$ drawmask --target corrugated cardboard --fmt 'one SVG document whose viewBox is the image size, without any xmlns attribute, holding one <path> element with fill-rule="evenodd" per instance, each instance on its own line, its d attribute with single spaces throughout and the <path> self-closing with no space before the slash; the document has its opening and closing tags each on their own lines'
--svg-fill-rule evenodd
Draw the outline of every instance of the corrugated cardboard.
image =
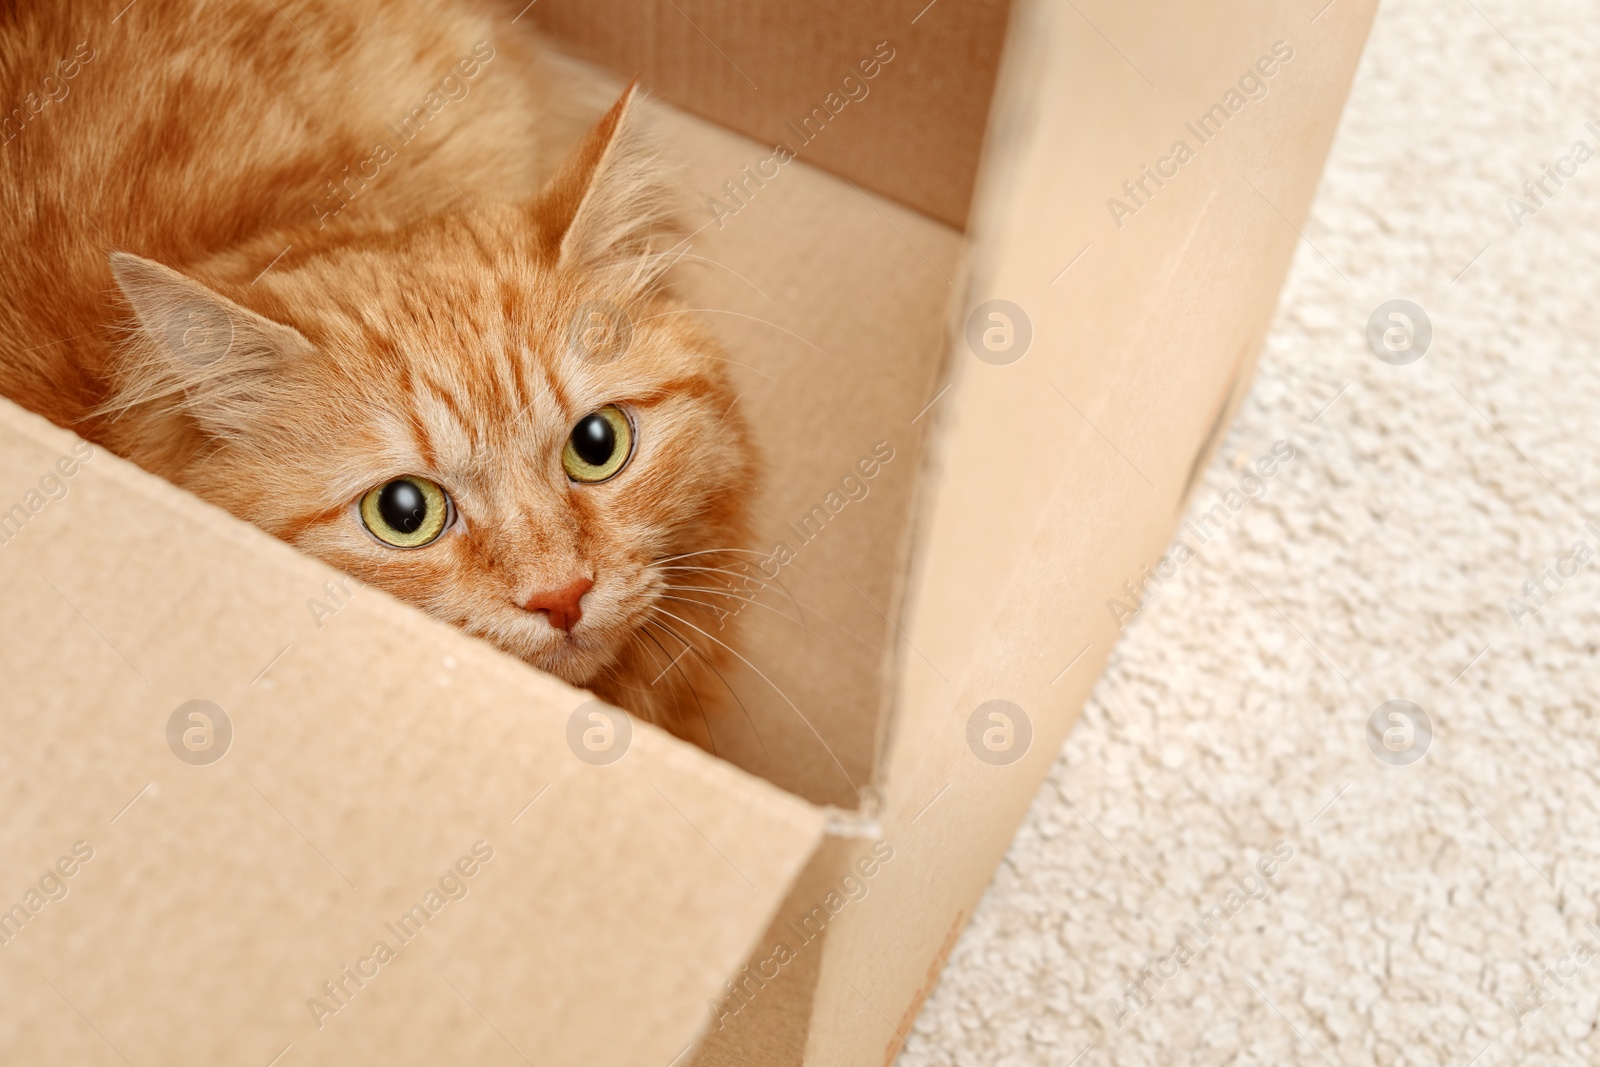
<svg viewBox="0 0 1600 1067">
<path fill-rule="evenodd" d="M 743 657 L 710 720 L 714 757 L 639 723 L 623 759 L 598 767 L 576 757 L 566 731 L 587 697 L 330 570 L 107 454 L 71 460 L 64 496 L 39 484 L 75 446 L 71 436 L 7 405 L 0 407 L 0 514 L 20 502 L 28 519 L 0 548 L 4 752 L 0 908 L 21 901 L 28 917 L 0 946 L 0 1063 L 881 1064 L 892 1059 L 1117 635 L 1107 603 L 1161 558 L 1196 468 L 1243 393 L 1373 12 L 1371 2 L 1224 4 L 1176 11 L 1151 3 L 1003 4 L 805 9 L 707 0 L 634 10 L 544 3 L 532 12 L 577 51 L 626 75 L 643 68 L 665 100 L 746 134 L 658 105 L 660 137 L 687 164 L 692 245 L 677 282 L 724 340 L 766 463 L 753 487 L 761 546 L 784 540 L 795 558 L 740 614 Z M 896 52 L 810 149 L 754 183 L 790 110 L 883 40 Z M 169 722 L 192 699 L 224 708 L 234 736 L 220 761 L 194 766 L 169 743 Z M 1010 301 L 1033 335 L 1021 358 L 968 344 L 968 319 L 989 300 Z M 1295 52 L 1204 144 L 1186 130 L 1282 40 Z M 1135 201 L 1123 190 L 1182 138 L 1194 156 Z M 984 704 L 1010 700 L 1011 747 L 983 748 Z M 871 479 L 851 473 L 881 445 L 894 452 Z M 389 930 L 418 904 L 420 933 Z M 573 65 L 601 101 L 607 78 Z M 370 962 L 378 939 L 399 946 L 390 962 Z"/>
<path fill-rule="evenodd" d="M 882 769 L 885 832 L 909 861 L 890 868 L 867 902 L 830 931 L 805 1063 L 886 1063 L 898 1048 L 959 927 L 970 914 L 1119 633 L 1109 599 L 1133 603 L 1122 583 L 1140 584 L 1166 553 L 1194 477 L 1246 386 L 1320 174 L 1376 4 L 1226 4 L 1176 10 L 1158 4 L 1020 5 L 1011 35 L 1019 46 L 1002 78 L 976 213 L 972 282 L 964 309 L 998 297 L 1019 304 L 1032 320 L 1034 347 L 1014 365 L 991 367 L 957 345 L 933 449 L 904 616 L 891 742 Z M 1017 763 L 999 768 L 974 758 L 963 730 L 976 707 L 995 698 L 1015 702 L 1032 721 L 1032 746 Z M 1265 97 L 1247 102 L 1204 144 L 1187 130 L 1282 41 L 1295 53 L 1268 81 Z M 1184 138 L 1195 156 L 1117 227 L 1106 202 Z M 995 462 L 997 441 L 1027 461 Z"/>
<path fill-rule="evenodd" d="M 1005 39 L 1009 0 L 908 0 L 867 4 L 828 0 L 805 4 L 739 3 L 718 0 L 543 0 L 526 13 L 575 54 L 631 75 L 637 72 L 652 90 L 685 109 L 742 132 L 767 145 L 786 142 L 806 162 L 842 174 L 951 226 L 965 227 L 994 83 Z M 888 41 L 894 56 L 880 76 L 862 77 L 863 62 L 871 69 L 878 44 Z"/>
<path fill-rule="evenodd" d="M 0 752 L 5 847 L 0 856 L 0 907 L 16 904 L 79 841 L 93 856 L 0 947 L 0 1063 L 266 1063 L 290 1045 L 294 1063 L 509 1063 L 554 1048 L 565 1062 L 628 1064 L 670 1060 L 696 1036 L 706 998 L 742 955 L 818 841 L 824 820 L 818 810 L 642 724 L 621 761 L 600 767 L 575 759 L 565 740 L 569 716 L 586 697 L 370 589 L 341 590 L 335 572 L 108 454 L 95 453 L 1 549 L 5 747 Z M 72 450 L 75 438 L 6 403 L 0 410 L 0 500 L 19 501 Z M 168 749 L 168 719 L 191 699 L 214 702 L 231 722 L 233 740 L 217 763 L 189 766 Z M 404 946 L 393 928 L 480 841 L 493 857 L 440 893 L 445 902 Z M 342 1004 L 323 989 L 383 940 L 396 955 L 363 985 L 348 982 Z M 337 1010 L 331 1017 L 307 1007 L 312 997 Z"/>
</svg>

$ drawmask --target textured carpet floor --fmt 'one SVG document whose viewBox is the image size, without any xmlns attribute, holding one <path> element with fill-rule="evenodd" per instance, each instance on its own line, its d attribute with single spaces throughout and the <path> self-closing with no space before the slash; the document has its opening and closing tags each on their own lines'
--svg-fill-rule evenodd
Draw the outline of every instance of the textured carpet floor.
<svg viewBox="0 0 1600 1067">
<path fill-rule="evenodd" d="M 1202 510 L 1239 482 L 1239 466 L 1288 439 L 1297 457 L 1134 619 L 916 1026 L 900 1065 L 1291 1064 L 1600 1064 L 1600 884 L 1600 521 L 1600 408 L 1600 159 L 1584 164 L 1518 229 L 1505 202 L 1582 140 L 1600 150 L 1600 8 L 1577 0 L 1393 0 L 1382 7 L 1249 399 L 1194 504 Z M 1417 301 L 1432 319 L 1434 341 L 1421 361 L 1393 367 L 1369 352 L 1363 330 L 1375 308 L 1394 297 Z M 1433 725 L 1425 757 L 1407 767 L 1380 762 L 1368 747 L 1368 719 L 1382 702 L 1413 700 Z M 1229 922 L 1202 944 L 1192 929 L 1217 904 Z M 1246 878 L 1277 845 L 1271 877 Z"/>
</svg>

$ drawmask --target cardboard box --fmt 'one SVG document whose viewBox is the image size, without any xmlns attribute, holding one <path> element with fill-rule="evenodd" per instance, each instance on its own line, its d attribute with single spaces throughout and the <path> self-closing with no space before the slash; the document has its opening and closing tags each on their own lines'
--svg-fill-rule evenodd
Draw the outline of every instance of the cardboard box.
<svg viewBox="0 0 1600 1067">
<path fill-rule="evenodd" d="M 190 496 L 8 404 L 0 412 L 0 512 L 25 509 L 0 546 L 4 749 L 0 751 L 0 1061 L 47 1063 L 885 1064 L 892 1060 L 1116 639 L 1116 600 L 1159 563 L 1192 484 L 1245 390 L 1370 22 L 1373 2 L 1210 4 L 937 2 L 874 6 L 548 0 L 525 12 L 578 58 L 646 78 L 661 139 L 686 166 L 695 238 L 678 283 L 732 352 L 742 401 L 767 461 L 756 487 L 760 549 L 788 547 L 776 577 L 739 611 L 744 659 L 707 719 L 714 756 L 645 725 L 610 721 L 580 693 L 340 575 Z M 565 77 L 598 108 L 619 81 L 576 61 Z M 617 730 L 597 756 L 581 739 L 592 728 Z"/>
</svg>

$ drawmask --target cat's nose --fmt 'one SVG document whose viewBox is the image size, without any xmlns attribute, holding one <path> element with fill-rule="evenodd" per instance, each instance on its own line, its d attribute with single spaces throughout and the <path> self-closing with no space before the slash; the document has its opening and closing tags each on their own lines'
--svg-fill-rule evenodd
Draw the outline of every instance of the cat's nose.
<svg viewBox="0 0 1600 1067">
<path fill-rule="evenodd" d="M 551 625 L 560 630 L 569 632 L 582 616 L 579 600 L 595 585 L 591 579 L 581 578 L 561 588 L 537 592 L 522 606 L 530 613 L 545 612 Z"/>
</svg>

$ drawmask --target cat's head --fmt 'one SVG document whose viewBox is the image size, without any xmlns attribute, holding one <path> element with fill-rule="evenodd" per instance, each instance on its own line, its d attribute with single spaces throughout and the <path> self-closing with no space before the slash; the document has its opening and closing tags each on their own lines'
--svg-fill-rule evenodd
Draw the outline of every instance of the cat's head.
<svg viewBox="0 0 1600 1067">
<path fill-rule="evenodd" d="M 167 476 L 306 551 L 575 684 L 592 685 L 632 662 L 646 678 L 683 648 L 667 630 L 705 647 L 696 629 L 715 633 L 713 614 L 673 600 L 691 567 L 715 568 L 743 539 L 751 453 L 717 345 L 659 285 L 662 214 L 646 157 L 629 140 L 630 93 L 597 125 L 537 197 L 522 206 L 473 203 L 393 231 L 349 234 L 325 248 L 290 253 L 251 283 L 238 270 L 199 272 L 211 285 L 133 255 L 113 256 L 113 271 L 139 322 L 121 370 L 120 409 L 161 412 L 168 432 L 179 422 L 196 441 Z"/>
</svg>

